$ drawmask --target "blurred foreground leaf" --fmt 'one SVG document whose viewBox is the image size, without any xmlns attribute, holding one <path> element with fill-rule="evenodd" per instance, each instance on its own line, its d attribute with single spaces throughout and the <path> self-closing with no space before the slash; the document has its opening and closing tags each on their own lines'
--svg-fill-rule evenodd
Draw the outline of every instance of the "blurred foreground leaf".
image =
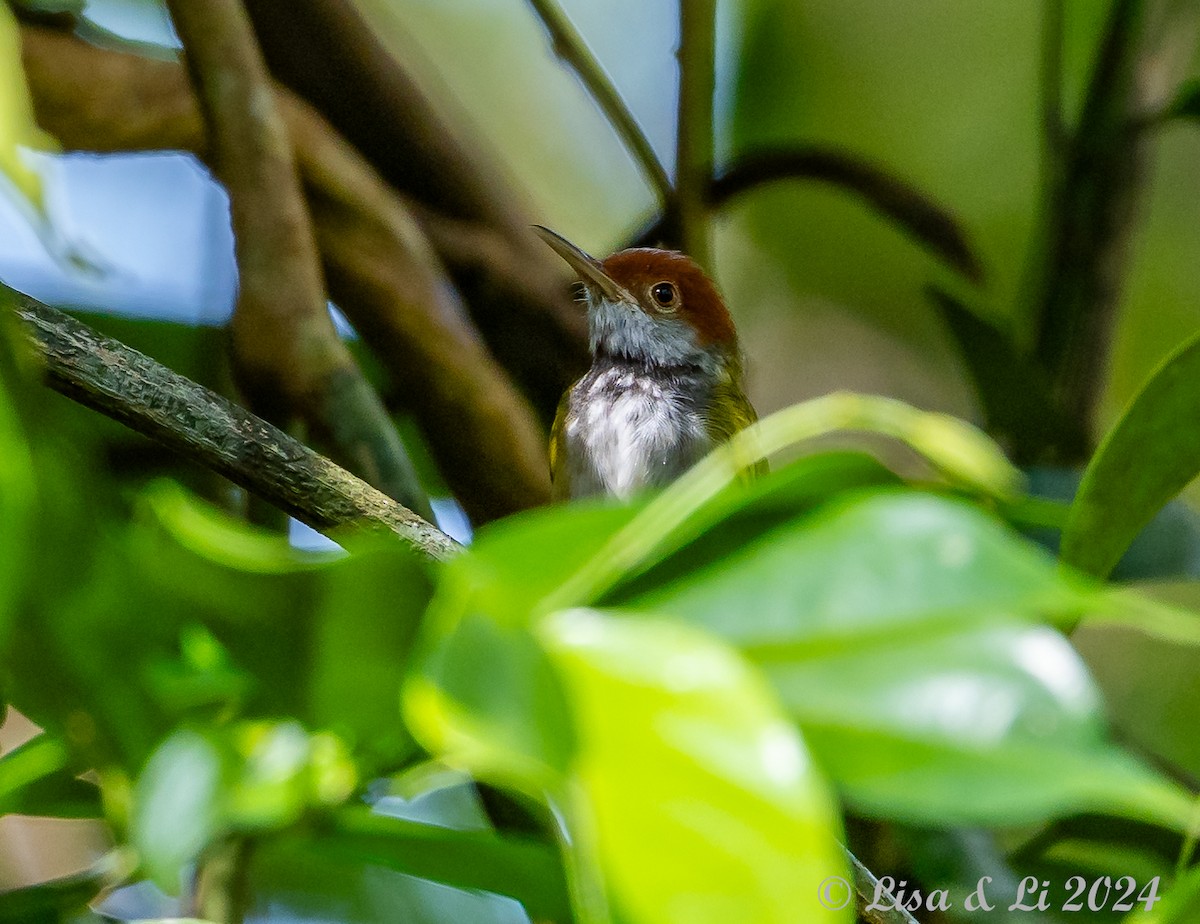
<svg viewBox="0 0 1200 924">
<path fill-rule="evenodd" d="M 49 149 L 52 145 L 49 137 L 37 127 L 23 72 L 20 35 L 15 17 L 7 5 L 0 4 L 0 189 L 8 189 L 33 213 L 39 215 L 45 213 L 41 178 L 23 151 Z"/>
<path fill-rule="evenodd" d="M 530 691 L 513 693 L 524 676 L 504 662 L 528 657 L 514 636 L 474 635 L 456 644 L 454 635 L 433 644 L 428 670 L 413 678 L 405 698 L 412 728 L 431 750 L 478 774 L 550 799 L 564 814 L 564 840 L 579 920 L 600 921 L 617 907 L 628 921 L 729 921 L 731 915 L 762 921 L 794 920 L 798 907 L 813 921 L 847 921 L 849 916 L 823 910 L 816 902 L 816 884 L 844 868 L 834 841 L 837 824 L 833 807 L 800 742 L 756 676 L 731 652 L 701 633 L 673 624 L 622 622 L 596 612 L 577 610 L 550 616 L 533 628 L 554 673 L 525 683 L 540 684 L 562 678 L 554 714 L 565 708 L 575 744 L 570 753 L 548 755 L 478 715 L 478 703 L 465 702 L 443 683 L 440 649 L 455 649 L 461 660 L 469 643 L 488 644 L 471 663 L 484 673 L 478 683 L 501 680 L 494 693 L 538 711 L 543 701 Z M 484 618 L 463 619 L 463 627 Z"/>
<path fill-rule="evenodd" d="M 222 732 L 181 729 L 168 738 L 151 756 L 137 783 L 131 842 L 138 848 L 145 869 L 164 890 L 173 893 L 180 888 L 182 870 L 196 859 L 201 851 L 221 837 L 277 831 L 298 821 L 306 811 L 342 804 L 357 785 L 357 775 L 342 744 L 327 734 L 308 735 L 296 723 L 251 723 Z"/>
<path fill-rule="evenodd" d="M 86 910 L 86 904 L 97 895 L 106 884 L 106 877 L 100 872 L 88 871 L 79 874 L 5 892 L 0 893 L 0 921 L 4 924 L 55 924 L 76 919 L 76 915 Z"/>
<path fill-rule="evenodd" d="M 97 786 L 80 780 L 70 768 L 67 747 L 43 733 L 0 757 L 0 815 L 12 813 L 67 818 L 89 818 L 102 816 L 99 790 Z"/>
<path fill-rule="evenodd" d="M 340 860 L 355 860 L 448 885 L 506 895 L 520 901 L 534 919 L 566 920 L 571 912 L 560 857 L 550 844 L 487 831 L 459 830 L 438 824 L 425 824 L 373 813 L 364 808 L 349 808 L 336 814 L 312 841 L 312 850 Z"/>
</svg>

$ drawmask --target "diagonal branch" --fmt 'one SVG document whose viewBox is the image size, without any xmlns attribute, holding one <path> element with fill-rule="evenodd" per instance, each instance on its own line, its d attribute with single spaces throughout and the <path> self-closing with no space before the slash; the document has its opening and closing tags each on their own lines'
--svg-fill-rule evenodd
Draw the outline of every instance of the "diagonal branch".
<svg viewBox="0 0 1200 924">
<path fill-rule="evenodd" d="M 168 7 L 187 54 L 187 61 L 210 135 L 210 155 L 215 171 L 229 192 L 239 270 L 239 299 L 231 322 L 234 372 L 253 407 L 276 419 L 303 418 L 317 438 L 373 483 L 429 517 L 432 513 L 389 416 L 337 334 L 327 310 L 324 284 L 310 220 L 304 203 L 287 128 L 275 104 L 274 91 L 256 45 L 251 24 L 239 0 L 168 0 Z"/>
<path fill-rule="evenodd" d="M 527 0 L 549 34 L 555 54 L 575 72 L 614 128 L 654 189 L 663 209 L 670 212 L 674 198 L 674 191 L 665 169 L 628 107 L 576 29 L 554 0 Z"/>
<path fill-rule="evenodd" d="M 311 527 L 341 540 L 345 532 L 394 533 L 420 554 L 435 561 L 450 558 L 459 547 L 433 525 L 265 421 L 211 391 L 175 373 L 146 356 L 29 297 L 0 286 L 0 303 L 7 303 L 28 327 L 29 340 L 44 364 L 48 386 L 156 440 L 274 504 Z"/>
</svg>

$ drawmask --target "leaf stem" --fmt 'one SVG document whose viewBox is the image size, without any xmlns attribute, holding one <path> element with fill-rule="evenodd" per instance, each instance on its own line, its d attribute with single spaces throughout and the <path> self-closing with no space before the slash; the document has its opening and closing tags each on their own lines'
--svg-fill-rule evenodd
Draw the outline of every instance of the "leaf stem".
<svg viewBox="0 0 1200 924">
<path fill-rule="evenodd" d="M 713 175 L 714 150 L 715 36 L 715 0 L 680 0 L 680 42 L 678 55 L 680 80 L 677 133 L 676 184 L 678 228 L 683 249 L 704 268 L 711 270 L 708 211 L 708 191 Z"/>
<path fill-rule="evenodd" d="M 554 0 L 527 0 L 548 32 L 556 55 L 576 73 L 640 167 L 653 188 L 663 209 L 670 209 L 675 195 L 671 182 L 664 167 L 643 131 L 597 59 L 589 49 L 576 29 Z"/>
</svg>

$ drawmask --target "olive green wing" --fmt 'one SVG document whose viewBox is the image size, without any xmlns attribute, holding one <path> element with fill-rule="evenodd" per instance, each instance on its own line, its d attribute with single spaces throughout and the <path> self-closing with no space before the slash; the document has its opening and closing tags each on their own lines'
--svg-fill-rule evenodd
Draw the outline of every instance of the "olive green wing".
<svg viewBox="0 0 1200 924">
<path fill-rule="evenodd" d="M 758 420 L 757 413 L 737 382 L 732 379 L 726 379 L 714 386 L 706 429 L 715 446 L 727 441 L 736 433 Z M 766 474 L 769 470 L 767 462 L 764 458 L 755 464 L 745 473 L 747 479 Z"/>
<path fill-rule="evenodd" d="M 551 484 L 551 495 L 554 500 L 564 500 L 570 498 L 569 471 L 566 461 L 567 450 L 565 438 L 565 423 L 572 389 L 567 389 L 558 405 L 554 422 L 551 429 L 549 445 L 549 453 Z"/>
</svg>

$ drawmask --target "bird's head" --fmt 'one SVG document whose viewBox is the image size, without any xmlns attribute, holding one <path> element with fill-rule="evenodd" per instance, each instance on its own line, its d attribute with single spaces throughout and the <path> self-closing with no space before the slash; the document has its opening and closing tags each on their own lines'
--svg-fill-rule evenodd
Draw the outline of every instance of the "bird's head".
<svg viewBox="0 0 1200 924">
<path fill-rule="evenodd" d="M 696 367 L 713 373 L 738 361 L 737 336 L 733 321 L 716 287 L 694 261 L 682 253 L 650 248 L 626 249 L 600 262 L 553 231 L 535 225 L 536 232 L 577 272 L 584 287 L 589 315 L 591 350 L 596 357 L 607 356 L 660 367 Z"/>
</svg>

